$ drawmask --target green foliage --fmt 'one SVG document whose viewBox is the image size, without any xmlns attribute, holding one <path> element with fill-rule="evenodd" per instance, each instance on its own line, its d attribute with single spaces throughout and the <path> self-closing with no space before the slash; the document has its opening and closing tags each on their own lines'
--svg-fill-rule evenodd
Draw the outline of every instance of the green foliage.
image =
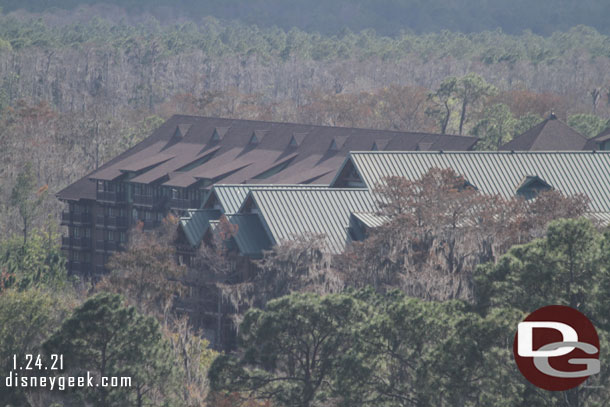
<svg viewBox="0 0 610 407">
<path fill-rule="evenodd" d="M 20 291 L 11 289 L 3 291 L 0 295 L 0 366 L 4 372 L 8 373 L 12 368 L 12 358 L 14 354 L 20 357 L 27 353 L 40 353 L 40 345 L 46 340 L 68 311 L 70 306 L 67 302 L 67 298 L 60 293 L 52 293 L 48 291 L 39 289 L 31 289 Z M 7 389 L 3 384 L 0 388 L 0 398 L 5 404 L 14 405 L 27 405 L 22 389 Z"/>
<path fill-rule="evenodd" d="M 480 139 L 477 144 L 477 149 L 484 150 L 496 150 L 502 145 L 511 140 L 514 133 L 517 121 L 513 116 L 508 106 L 504 104 L 497 104 L 486 107 L 481 114 L 482 118 L 474 127 L 471 133 Z"/>
<path fill-rule="evenodd" d="M 608 253 L 610 233 L 600 234 L 588 219 L 559 220 L 552 222 L 549 226 L 545 237 L 524 245 L 514 247 L 495 264 L 490 264 L 478 268 L 475 275 L 475 281 L 479 295 L 477 305 L 481 313 L 491 312 L 499 307 L 507 307 L 527 313 L 546 305 L 555 304 L 567 305 L 582 311 L 596 326 L 602 344 L 606 342 L 610 334 L 609 314 L 610 260 Z M 571 400 L 579 399 L 582 405 L 597 405 L 609 396 L 607 390 L 610 377 L 610 369 L 603 364 L 601 372 L 590 379 L 588 385 L 595 386 L 593 391 L 582 387 L 566 392 L 563 396 Z M 600 360 L 606 360 L 610 352 L 602 345 L 600 352 Z"/>
<path fill-rule="evenodd" d="M 47 287 L 53 289 L 62 289 L 69 286 L 69 280 L 66 269 L 66 261 L 59 243 L 60 237 L 57 231 L 52 228 L 35 230 L 28 240 L 25 246 L 19 238 L 8 239 L 0 242 L 0 291 L 11 287 L 23 290 L 33 287 Z"/>
<path fill-rule="evenodd" d="M 478 103 L 482 102 L 485 98 L 494 94 L 497 92 L 496 88 L 492 85 L 488 84 L 482 77 L 474 73 L 470 73 L 458 79 L 455 91 L 455 97 L 459 100 L 461 105 L 460 114 L 459 127 L 458 134 L 462 135 L 463 131 L 464 125 L 468 119 L 467 110 L 470 107 L 475 107 Z"/>
<path fill-rule="evenodd" d="M 455 300 L 439 302 L 411 298 L 397 290 L 380 295 L 371 289 L 321 296 L 310 294 L 295 294 L 269 302 L 267 310 L 250 310 L 240 328 L 240 351 L 235 355 L 225 355 L 216 359 L 209 374 L 214 391 L 245 392 L 272 402 L 278 406 L 318 406 L 331 401 L 338 406 L 376 406 L 393 407 L 417 405 L 476 406 L 561 406 L 565 400 L 579 399 L 582 405 L 600 405 L 608 396 L 609 369 L 603 367 L 601 373 L 590 379 L 591 387 L 561 392 L 545 392 L 528 383 L 516 369 L 512 354 L 513 339 L 518 322 L 535 309 L 550 304 L 565 304 L 581 310 L 595 322 L 603 344 L 609 335 L 610 261 L 610 232 L 601 233 L 585 218 L 553 221 L 549 226 L 545 237 L 511 249 L 496 265 L 492 263 L 478 268 L 475 277 L 477 300 L 475 304 Z M 602 347 L 602 359 L 610 353 Z"/>
<path fill-rule="evenodd" d="M 75 310 L 71 315 L 44 345 L 46 352 L 65 355 L 65 367 L 72 373 L 91 371 L 100 376 L 132 377 L 131 388 L 108 388 L 98 387 L 77 392 L 74 397 L 82 397 L 89 402 L 102 406 L 116 406 L 141 405 L 151 403 L 157 393 L 162 393 L 173 381 L 173 371 L 168 343 L 163 337 L 158 323 L 155 318 L 141 315 L 132 307 L 123 306 L 124 299 L 118 294 L 101 293 L 91 298 Z"/>
<path fill-rule="evenodd" d="M 12 47 L 9 41 L 3 40 L 5 39 L 0 38 L 0 52 L 5 51 L 11 51 L 12 49 Z"/>
<path fill-rule="evenodd" d="M 589 27 L 580 26 L 572 28 L 564 27 L 565 32 L 546 33 L 547 37 L 536 35 L 531 32 L 509 35 L 499 30 L 465 34 L 447 31 L 416 35 L 408 32 L 392 33 L 391 37 L 378 34 L 374 31 L 364 29 L 358 33 L 346 29 L 340 34 L 330 36 L 307 32 L 297 28 L 248 25 L 238 22 L 221 21 L 211 17 L 206 18 L 199 23 L 161 24 L 153 18 L 138 24 L 129 24 L 122 20 L 117 22 L 96 17 L 88 21 L 53 25 L 47 24 L 41 19 L 19 19 L 8 16 L 0 16 L 0 37 L 9 43 L 14 50 L 36 47 L 62 48 L 67 47 L 77 48 L 94 44 L 122 50 L 132 57 L 144 62 L 150 62 L 151 58 L 159 58 L 195 50 L 200 50 L 210 57 L 228 55 L 250 56 L 254 54 L 270 60 L 285 61 L 292 57 L 316 60 L 330 60 L 351 58 L 362 59 L 379 58 L 385 61 L 398 59 L 416 55 L 425 59 L 453 58 L 460 60 L 478 60 L 488 64 L 528 61 L 536 63 L 555 61 L 559 58 L 584 51 L 593 56 L 610 56 L 610 42 L 606 36 Z"/>
<path fill-rule="evenodd" d="M 216 390 L 252 391 L 281 405 L 290 406 L 304 406 L 317 405 L 332 396 L 333 388 L 330 382 L 342 358 L 354 345 L 354 330 L 359 322 L 368 320 L 366 307 L 356 298 L 344 294 L 330 295 L 322 298 L 313 294 L 296 294 L 268 302 L 265 311 L 254 309 L 247 313 L 240 327 L 240 343 L 244 350 L 244 357 L 238 360 L 228 356 L 221 356 L 215 360 L 210 371 L 211 387 Z"/>
<path fill-rule="evenodd" d="M 598 279 L 600 274 L 608 265 L 603 263 L 600 249 L 601 237 L 589 220 L 579 219 L 552 221 L 545 237 L 521 246 L 515 246 L 494 265 L 489 264 L 478 269 L 475 279 L 479 292 L 479 302 L 481 306 L 488 307 L 510 306 L 526 312 L 530 312 L 545 305 L 554 304 L 566 305 L 577 308 L 589 316 L 592 303 L 592 283 Z"/>
<path fill-rule="evenodd" d="M 513 132 L 513 138 L 524 133 L 536 125 L 542 122 L 543 118 L 538 115 L 534 113 L 527 113 L 517 119 L 514 125 Z"/>
<path fill-rule="evenodd" d="M 598 116 L 590 114 L 576 114 L 569 117 L 568 118 L 567 124 L 575 130 L 583 135 L 588 138 L 591 138 L 596 136 L 604 130 L 609 124 L 609 122 L 603 119 Z"/>
<path fill-rule="evenodd" d="M 534 3 L 526 0 L 517 0 L 510 3 L 500 0 L 479 1 L 475 0 L 446 1 L 388 0 L 371 1 L 363 0 L 338 0 L 331 2 L 319 0 L 297 0 L 288 2 L 277 0 L 260 0 L 254 3 L 243 0 L 236 0 L 220 2 L 205 2 L 194 0 L 181 0 L 175 1 L 163 0 L 151 1 L 133 0 L 127 1 L 109 0 L 105 2 L 125 8 L 129 15 L 151 14 L 167 20 L 169 14 L 197 21 L 209 16 L 225 19 L 237 19 L 264 27 L 279 26 L 287 30 L 294 26 L 312 31 L 337 34 L 346 27 L 357 31 L 369 28 L 388 34 L 394 34 L 401 31 L 428 32 L 447 30 L 466 32 L 500 29 L 507 32 L 519 33 L 525 30 L 531 30 L 548 34 L 558 29 L 564 29 L 580 24 L 586 23 L 607 31 L 604 18 L 608 13 L 608 4 L 602 0 L 585 0 L 577 3 L 554 0 L 540 0 Z M 52 2 L 40 0 L 2 0 L 6 11 L 25 8 L 30 11 L 39 12 L 55 8 L 72 9 L 84 5 L 91 5 L 98 2 L 91 0 L 56 0 Z M 501 56 L 509 59 L 510 53 Z"/>
<path fill-rule="evenodd" d="M 12 190 L 10 198 L 10 204 L 17 209 L 23 223 L 23 246 L 27 244 L 28 235 L 31 224 L 47 194 L 48 187 L 44 186 L 40 188 L 37 187 L 37 179 L 32 166 L 28 161 L 20 172 L 17 177 L 15 185 Z"/>
</svg>

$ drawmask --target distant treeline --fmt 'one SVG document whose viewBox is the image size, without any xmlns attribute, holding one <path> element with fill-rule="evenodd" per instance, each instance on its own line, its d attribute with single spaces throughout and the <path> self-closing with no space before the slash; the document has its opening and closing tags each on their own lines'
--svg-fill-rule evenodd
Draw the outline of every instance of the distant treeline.
<svg viewBox="0 0 610 407">
<path fill-rule="evenodd" d="M 199 20 L 206 16 L 228 19 L 237 19 L 249 24 L 256 24 L 262 27 L 278 26 L 284 29 L 295 27 L 311 32 L 316 31 L 327 34 L 337 34 L 344 28 L 359 31 L 370 28 L 384 34 L 394 35 L 403 30 L 418 33 L 436 32 L 447 30 L 469 33 L 499 28 L 508 33 L 519 33 L 527 29 L 546 36 L 557 30 L 566 30 L 573 26 L 583 24 L 592 26 L 605 33 L 610 33 L 607 18 L 610 13 L 610 4 L 605 0 L 564 1 L 560 0 L 429 0 L 424 2 L 417 0 L 296 0 L 231 0 L 217 1 L 185 0 L 87 0 L 1 0 L 0 5 L 6 12 L 23 9 L 33 12 L 41 12 L 53 9 L 73 9 L 79 6 L 104 3 L 123 7 L 130 15 L 148 13 L 165 20 L 175 17 Z"/>
<path fill-rule="evenodd" d="M 322 35 L 293 28 L 288 31 L 278 28 L 262 28 L 258 26 L 207 18 L 199 24 L 187 23 L 164 25 L 152 16 L 142 23 L 134 24 L 123 21 L 113 21 L 96 17 L 84 22 L 75 22 L 67 15 L 60 24 L 48 22 L 49 14 L 39 17 L 16 17 L 12 15 L 0 16 L 0 48 L 18 50 L 30 47 L 51 48 L 79 47 L 85 44 L 109 45 L 119 49 L 128 49 L 135 46 L 153 46 L 156 54 L 174 55 L 192 50 L 200 50 L 211 56 L 241 55 L 246 56 L 254 54 L 260 57 L 284 60 L 295 56 L 302 59 L 327 60 L 361 58 L 400 59 L 410 55 L 432 59 L 450 57 L 460 60 L 479 60 L 487 64 L 523 61 L 552 63 L 558 58 L 575 53 L 585 53 L 593 57 L 599 56 L 610 57 L 610 38 L 591 27 L 579 26 L 564 32 L 557 32 L 545 37 L 530 32 L 514 35 L 504 33 L 500 30 L 468 34 L 446 31 L 418 35 L 405 33 L 390 37 L 378 34 L 373 30 L 354 32 L 347 29 L 336 35 Z"/>
</svg>

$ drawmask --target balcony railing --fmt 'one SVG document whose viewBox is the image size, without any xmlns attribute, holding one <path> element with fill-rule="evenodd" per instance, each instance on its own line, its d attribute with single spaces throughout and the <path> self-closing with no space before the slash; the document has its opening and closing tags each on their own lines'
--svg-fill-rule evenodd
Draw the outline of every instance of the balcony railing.
<svg viewBox="0 0 610 407">
<path fill-rule="evenodd" d="M 103 251 L 116 251 L 121 249 L 119 242 L 106 240 L 107 241 L 98 240 L 96 243 L 96 250 Z"/>
<path fill-rule="evenodd" d="M 113 227 L 120 228 L 126 228 L 129 226 L 128 221 L 126 217 L 113 217 L 98 215 L 96 218 L 96 225 L 101 226 Z"/>
<path fill-rule="evenodd" d="M 97 200 L 101 201 L 112 202 L 125 202 L 126 200 L 126 195 L 124 191 L 119 192 L 111 191 L 97 191 Z"/>
<path fill-rule="evenodd" d="M 170 208 L 181 209 L 187 209 L 200 208 L 202 202 L 198 200 L 182 199 L 173 198 L 169 200 L 169 204 Z"/>
<path fill-rule="evenodd" d="M 68 265 L 69 271 L 73 273 L 78 272 L 76 273 L 87 274 L 91 273 L 92 269 L 92 264 L 89 262 L 70 261 Z"/>
<path fill-rule="evenodd" d="M 86 237 L 75 237 L 63 236 L 62 239 L 62 246 L 65 247 L 82 248 L 86 249 L 91 247 L 91 239 Z"/>
<path fill-rule="evenodd" d="M 63 211 L 61 215 L 62 224 L 66 225 L 67 224 L 76 223 L 85 224 L 89 224 L 92 222 L 92 218 L 91 213 L 85 213 L 81 212 L 77 213 L 73 212 Z"/>
<path fill-rule="evenodd" d="M 148 206 L 152 207 L 154 203 L 155 199 L 156 198 L 150 195 L 140 195 L 134 194 L 133 197 L 133 203 L 139 205 Z"/>
<path fill-rule="evenodd" d="M 154 220 L 140 220 L 143 224 L 144 229 L 150 229 L 158 227 L 161 223 L 160 221 Z"/>
</svg>

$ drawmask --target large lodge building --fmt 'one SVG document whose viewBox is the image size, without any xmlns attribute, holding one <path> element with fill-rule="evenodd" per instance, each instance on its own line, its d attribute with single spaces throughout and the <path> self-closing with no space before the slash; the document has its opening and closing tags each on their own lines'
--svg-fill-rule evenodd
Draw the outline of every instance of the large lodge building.
<svg viewBox="0 0 610 407">
<path fill-rule="evenodd" d="M 432 168 L 451 168 L 484 194 L 533 199 L 540 190 L 552 188 L 566 195 L 583 194 L 590 199 L 588 215 L 601 223 L 610 224 L 610 150 L 610 139 L 610 130 L 588 140 L 552 116 L 495 152 L 474 151 L 477 139 L 469 137 L 184 116 L 173 116 L 148 138 L 60 192 L 58 198 L 68 203 L 69 210 L 62 213 L 62 224 L 67 226 L 68 235 L 63 238 L 63 249 L 67 252 L 70 272 L 94 279 L 104 273 L 106 261 L 112 253 L 125 247 L 129 228 L 139 222 L 146 228 L 155 228 L 169 212 L 180 215 L 176 244 L 178 262 L 189 265 L 198 248 L 213 234 L 223 215 L 238 231 L 227 242 L 235 268 L 245 275 L 253 271 L 251 259 L 259 258 L 275 245 L 306 235 L 323 235 L 328 253 L 340 253 L 353 241 L 365 238 L 369 230 L 384 223 L 386 219 L 379 215 L 374 189 L 387 176 L 400 176 L 415 181 Z M 213 283 L 206 283 L 199 269 L 196 281 L 187 281 L 191 294 L 176 303 L 176 307 L 190 315 L 192 323 L 202 328 L 215 347 L 230 348 L 234 336 L 231 315 L 235 310 L 223 302 L 221 293 Z"/>
<path fill-rule="evenodd" d="M 68 204 L 68 210 L 62 213 L 62 225 L 67 226 L 68 234 L 63 239 L 62 245 L 68 256 L 70 272 L 92 277 L 103 273 L 105 264 L 110 255 L 126 243 L 128 229 L 139 221 L 143 222 L 145 228 L 154 228 L 171 211 L 185 215 L 188 209 L 198 209 L 205 201 L 212 186 L 219 183 L 244 184 L 273 184 L 328 185 L 350 151 L 406 151 L 471 150 L 476 142 L 475 138 L 458 136 L 374 130 L 185 116 L 173 116 L 148 138 L 56 194 L 58 198 Z"/>
</svg>

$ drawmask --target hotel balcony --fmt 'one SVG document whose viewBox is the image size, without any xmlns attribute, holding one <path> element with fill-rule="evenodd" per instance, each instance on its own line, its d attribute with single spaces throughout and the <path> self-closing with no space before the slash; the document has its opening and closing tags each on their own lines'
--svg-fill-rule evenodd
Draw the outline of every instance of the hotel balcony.
<svg viewBox="0 0 610 407">
<path fill-rule="evenodd" d="M 90 274 L 93 270 L 92 264 L 89 262 L 70 261 L 68 264 L 68 269 L 73 273 L 86 274 Z"/>
<path fill-rule="evenodd" d="M 96 243 L 96 251 L 105 251 L 112 252 L 117 251 L 122 249 L 122 245 L 118 242 L 116 241 L 104 240 L 106 241 L 100 240 L 99 239 Z"/>
<path fill-rule="evenodd" d="M 96 226 L 101 226 L 115 228 L 128 228 L 129 224 L 127 217 L 114 217 L 98 215 L 95 222 Z"/>
<path fill-rule="evenodd" d="M 92 217 L 91 213 L 75 213 L 67 211 L 63 211 L 61 215 L 61 225 L 78 224 L 92 224 Z"/>
<path fill-rule="evenodd" d="M 143 206 L 152 207 L 155 203 L 155 199 L 156 198 L 151 195 L 140 195 L 134 194 L 133 197 L 133 204 Z"/>
<path fill-rule="evenodd" d="M 124 192 L 106 191 L 97 191 L 97 195 L 96 196 L 98 201 L 107 202 L 117 203 L 122 202 L 126 202 L 126 193 Z"/>
<path fill-rule="evenodd" d="M 85 237 L 78 237 L 80 238 L 75 237 L 63 236 L 62 239 L 62 247 L 65 248 L 87 249 L 91 249 L 91 238 Z"/>
<path fill-rule="evenodd" d="M 169 207 L 173 209 L 196 209 L 200 208 L 201 204 L 201 201 L 197 200 L 183 199 L 176 199 L 174 198 L 169 200 Z"/>
</svg>

